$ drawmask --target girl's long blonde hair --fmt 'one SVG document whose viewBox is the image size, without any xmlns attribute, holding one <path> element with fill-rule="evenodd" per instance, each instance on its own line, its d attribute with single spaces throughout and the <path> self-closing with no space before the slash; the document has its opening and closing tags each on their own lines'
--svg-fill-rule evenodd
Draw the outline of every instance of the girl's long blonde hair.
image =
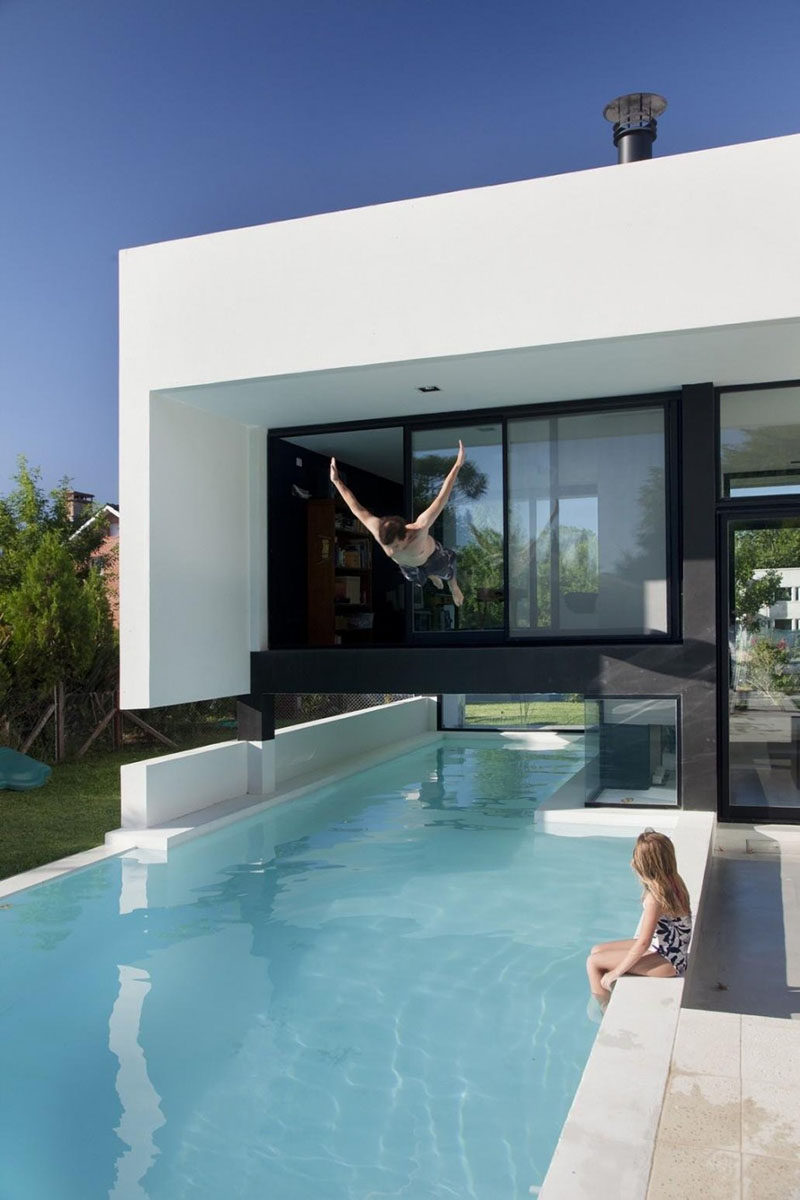
<svg viewBox="0 0 800 1200">
<path fill-rule="evenodd" d="M 663 912 L 668 916 L 677 917 L 686 915 L 691 911 L 688 891 L 684 882 L 678 873 L 674 846 L 670 838 L 651 829 L 646 829 L 637 839 L 633 852 L 632 865 L 647 891 L 652 895 Z"/>
</svg>

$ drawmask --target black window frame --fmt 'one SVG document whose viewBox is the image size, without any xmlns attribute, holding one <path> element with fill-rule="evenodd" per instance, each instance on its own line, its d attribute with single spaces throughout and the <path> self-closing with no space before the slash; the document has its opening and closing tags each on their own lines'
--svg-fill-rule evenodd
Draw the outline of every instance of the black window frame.
<svg viewBox="0 0 800 1200">
<path fill-rule="evenodd" d="M 478 646 L 591 646 L 680 644 L 682 637 L 680 426 L 681 391 L 672 389 L 650 393 L 534 404 L 506 405 L 424 414 L 280 427 L 267 430 L 267 495 L 269 500 L 269 460 L 273 441 L 323 433 L 343 433 L 384 428 L 402 429 L 404 486 L 406 495 L 411 495 L 412 471 L 411 441 L 414 432 L 434 428 L 457 430 L 480 422 L 500 424 L 502 433 L 503 489 L 503 585 L 506 598 L 509 590 L 508 543 L 508 421 L 610 412 L 647 408 L 661 408 L 664 417 L 667 631 L 648 635 L 571 632 L 567 635 L 511 635 L 508 606 L 505 602 L 503 628 L 495 630 L 414 631 L 410 583 L 406 583 L 405 628 L 407 648 Z M 362 649 L 367 652 L 381 647 L 365 645 Z M 314 647 L 323 652 L 340 647 Z M 271 588 L 268 602 L 271 611 Z"/>
<path fill-rule="evenodd" d="M 683 698 L 678 692 L 650 693 L 637 694 L 629 693 L 587 694 L 583 696 L 583 700 L 600 702 L 621 700 L 625 701 L 670 700 L 675 702 L 675 747 L 676 803 L 660 805 L 632 803 L 623 805 L 619 802 L 596 803 L 597 792 L 593 799 L 585 801 L 585 807 L 597 809 L 633 810 L 658 808 L 659 811 L 672 812 L 684 811 L 683 798 L 683 756 L 682 735 L 683 727 L 682 720 Z"/>
<path fill-rule="evenodd" d="M 730 744 L 728 619 L 730 610 L 730 528 L 733 521 L 780 519 L 786 516 L 800 516 L 800 494 L 730 496 L 723 493 L 722 455 L 721 400 L 724 394 L 800 387 L 800 379 L 786 380 L 719 386 L 714 389 L 715 421 L 715 462 L 717 569 L 717 722 L 718 814 L 720 821 L 745 823 L 778 821 L 795 824 L 800 822 L 800 810 L 771 806 L 761 807 L 730 804 Z"/>
<path fill-rule="evenodd" d="M 768 496 L 750 495 L 732 496 L 724 492 L 724 478 L 722 470 L 722 446 L 721 401 L 723 395 L 753 391 L 781 390 L 800 387 L 800 378 L 787 380 L 731 385 L 718 385 L 714 390 L 715 426 L 715 487 L 718 506 L 758 504 L 763 501 L 768 503 L 780 499 L 800 501 L 800 491 L 796 493 L 786 493 L 781 496 Z M 763 472 L 765 476 L 771 474 L 784 476 L 795 474 L 800 475 L 800 471 Z M 729 473 L 729 478 L 743 476 L 748 478 L 752 476 L 752 472 Z"/>
</svg>

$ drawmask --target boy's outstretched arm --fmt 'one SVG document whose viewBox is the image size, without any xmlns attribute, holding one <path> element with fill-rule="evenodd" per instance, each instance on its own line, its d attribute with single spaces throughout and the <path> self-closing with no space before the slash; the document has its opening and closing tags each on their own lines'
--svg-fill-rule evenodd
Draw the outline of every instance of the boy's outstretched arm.
<svg viewBox="0 0 800 1200">
<path fill-rule="evenodd" d="M 407 525 L 407 529 L 416 530 L 427 529 L 434 523 L 446 505 L 457 477 L 465 458 L 465 453 L 462 441 L 459 439 L 459 448 L 454 465 L 446 477 L 438 494 L 430 506 L 411 523 Z"/>
<path fill-rule="evenodd" d="M 360 504 L 354 494 L 340 478 L 335 458 L 330 459 L 330 478 L 339 493 L 351 512 L 373 535 L 377 540 L 378 534 L 379 519 Z"/>
</svg>

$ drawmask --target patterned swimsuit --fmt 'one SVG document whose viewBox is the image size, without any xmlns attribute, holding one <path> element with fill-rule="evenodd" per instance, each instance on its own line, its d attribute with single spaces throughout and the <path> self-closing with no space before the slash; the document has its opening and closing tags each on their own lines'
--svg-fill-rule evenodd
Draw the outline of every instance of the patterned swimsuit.
<svg viewBox="0 0 800 1200">
<path fill-rule="evenodd" d="M 691 914 L 678 917 L 661 917 L 656 925 L 650 949 L 665 958 L 674 968 L 676 975 L 683 976 L 687 968 L 687 952 L 692 930 L 692 921 Z"/>
</svg>

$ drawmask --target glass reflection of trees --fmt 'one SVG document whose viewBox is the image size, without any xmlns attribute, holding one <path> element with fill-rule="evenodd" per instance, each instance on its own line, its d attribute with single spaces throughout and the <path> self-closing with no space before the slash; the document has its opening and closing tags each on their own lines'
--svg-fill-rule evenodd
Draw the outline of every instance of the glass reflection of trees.
<svg viewBox="0 0 800 1200">
<path fill-rule="evenodd" d="M 770 706 L 794 709 L 794 703 L 786 699 L 800 691 L 800 637 L 795 630 L 776 630 L 770 627 L 768 609 L 786 597 L 782 571 L 800 566 L 800 518 L 788 518 L 767 524 L 733 529 L 731 545 L 732 565 L 730 585 L 731 622 L 731 664 L 730 683 L 734 692 L 733 707 L 735 712 L 751 707 L 751 696 L 758 696 Z"/>
<path fill-rule="evenodd" d="M 446 509 L 430 531 L 436 539 L 457 552 L 457 578 L 465 595 L 461 609 L 455 609 L 447 587 L 440 592 L 429 586 L 415 592 L 415 630 L 420 631 L 502 629 L 504 620 L 502 512 L 492 513 L 491 487 L 502 485 L 501 443 L 476 446 L 472 430 L 461 430 L 452 434 L 455 443 L 459 435 L 464 439 L 467 455 Z M 433 501 L 453 463 L 454 454 L 419 450 L 414 452 L 412 481 L 413 515 L 418 515 Z M 497 456 L 494 481 L 476 458 L 482 457 L 486 466 L 486 451 Z"/>
</svg>

